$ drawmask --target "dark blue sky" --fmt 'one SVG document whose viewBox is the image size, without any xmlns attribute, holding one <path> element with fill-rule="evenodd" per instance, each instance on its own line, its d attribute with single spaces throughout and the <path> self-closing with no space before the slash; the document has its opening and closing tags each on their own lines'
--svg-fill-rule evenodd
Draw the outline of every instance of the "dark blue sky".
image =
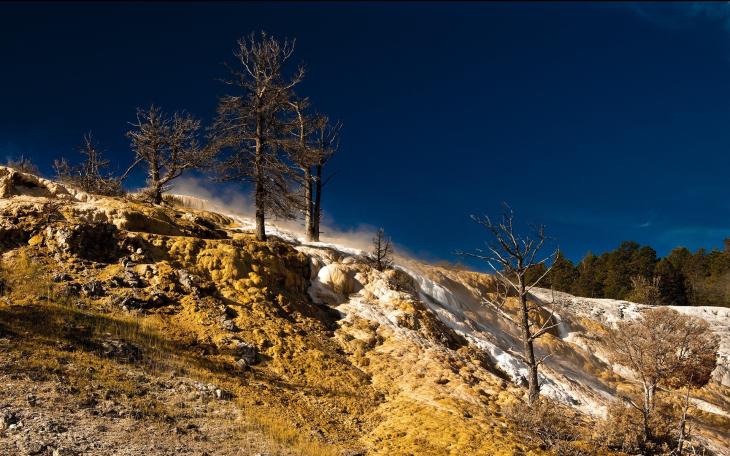
<svg viewBox="0 0 730 456">
<path fill-rule="evenodd" d="M 730 25 L 727 5 L 410 3 L 224 3 L 49 4 L 0 4 L 0 159 L 25 152 L 49 175 L 52 158 L 72 155 L 84 132 L 92 129 L 120 169 L 132 158 L 124 135 L 137 107 L 157 103 L 168 111 L 185 108 L 209 122 L 224 86 L 215 79 L 226 75 L 221 62 L 229 60 L 237 38 L 257 29 L 297 39 L 296 61 L 305 62 L 309 73 L 300 93 L 310 97 L 318 109 L 344 122 L 341 152 L 331 167 L 341 171 L 324 194 L 324 208 L 338 227 L 383 226 L 402 247 L 430 259 L 454 259 L 451 251 L 479 247 L 485 234 L 466 217 L 471 213 L 496 213 L 502 200 L 511 203 L 521 220 L 545 223 L 568 256 L 576 260 L 588 251 L 602 252 L 627 239 L 650 244 L 662 255 L 678 244 L 691 248 L 719 246 L 730 233 Z"/>
</svg>

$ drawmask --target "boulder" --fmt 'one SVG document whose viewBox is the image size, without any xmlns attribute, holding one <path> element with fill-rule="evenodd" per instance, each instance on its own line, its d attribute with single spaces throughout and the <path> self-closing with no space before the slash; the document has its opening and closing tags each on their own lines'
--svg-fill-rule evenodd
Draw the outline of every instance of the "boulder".
<svg viewBox="0 0 730 456">
<path fill-rule="evenodd" d="M 87 260 L 105 263 L 115 262 L 119 256 L 119 250 L 117 246 L 117 230 L 114 225 L 106 223 L 95 223 L 60 227 L 52 226 L 46 227 L 45 232 L 46 243 L 51 250 L 72 255 Z"/>
</svg>

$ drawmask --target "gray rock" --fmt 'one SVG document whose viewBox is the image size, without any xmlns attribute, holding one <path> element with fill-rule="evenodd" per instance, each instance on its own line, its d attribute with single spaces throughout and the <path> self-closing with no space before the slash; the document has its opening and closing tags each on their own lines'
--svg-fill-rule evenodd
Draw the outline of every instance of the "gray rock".
<svg viewBox="0 0 730 456">
<path fill-rule="evenodd" d="M 96 298 L 101 297 L 105 295 L 105 291 L 103 286 L 101 282 L 94 280 L 92 280 L 83 285 L 82 286 L 82 290 L 84 294 L 88 297 L 92 298 Z"/>
<path fill-rule="evenodd" d="M 65 284 L 61 291 L 61 295 L 68 297 L 75 297 L 80 295 L 82 288 L 80 284 L 73 282 Z"/>
<path fill-rule="evenodd" d="M 134 296 L 124 296 L 117 304 L 125 310 L 137 310 L 146 308 L 147 304 L 146 300 L 138 298 Z"/>
<path fill-rule="evenodd" d="M 59 282 L 63 282 L 68 281 L 72 279 L 71 276 L 63 272 L 55 272 L 52 277 L 52 281 L 57 283 Z"/>
<path fill-rule="evenodd" d="M 258 361 L 258 352 L 257 348 L 253 345 L 245 342 L 239 341 L 234 348 L 236 357 L 244 361 L 248 365 L 255 365 Z"/>
<path fill-rule="evenodd" d="M 141 288 L 145 286 L 144 282 L 136 272 L 129 270 L 125 270 L 124 275 L 124 282 L 128 287 L 135 288 Z"/>
<path fill-rule="evenodd" d="M 220 400 L 229 400 L 233 398 L 233 394 L 230 392 L 226 390 L 219 388 L 215 390 L 215 392 L 216 398 Z"/>
<path fill-rule="evenodd" d="M 11 429 L 22 426 L 22 422 L 17 414 L 9 410 L 4 410 L 0 416 L 0 430 Z"/>
<path fill-rule="evenodd" d="M 135 362 L 141 360 L 142 356 L 142 351 L 136 346 L 126 341 L 117 339 L 108 339 L 101 342 L 101 354 L 106 357 L 128 362 Z"/>
<path fill-rule="evenodd" d="M 177 270 L 178 280 L 180 284 L 187 292 L 191 292 L 200 287 L 200 279 L 188 271 L 184 269 Z"/>
</svg>

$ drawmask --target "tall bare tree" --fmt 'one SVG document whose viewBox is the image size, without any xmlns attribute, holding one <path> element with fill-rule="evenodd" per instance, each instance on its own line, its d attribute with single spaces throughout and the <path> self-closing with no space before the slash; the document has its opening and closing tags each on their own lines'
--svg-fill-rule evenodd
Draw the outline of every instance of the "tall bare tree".
<svg viewBox="0 0 730 456">
<path fill-rule="evenodd" d="M 694 317 L 683 315 L 673 309 L 660 307 L 646 310 L 640 319 L 619 322 L 607 337 L 609 356 L 612 362 L 628 367 L 636 373 L 641 389 L 638 400 L 626 395 L 623 399 L 643 415 L 643 439 L 645 444 L 652 439 L 651 424 L 652 414 L 655 408 L 657 391 L 662 387 L 702 386 L 708 382 L 716 364 L 719 339 L 713 334 L 705 321 Z"/>
<path fill-rule="evenodd" d="M 298 171 L 297 180 L 302 192 L 302 210 L 304 214 L 305 234 L 308 241 L 314 240 L 314 219 L 313 215 L 314 205 L 313 193 L 314 189 L 314 180 L 311 168 L 317 163 L 317 153 L 312 143 L 312 136 L 315 126 L 314 119 L 307 114 L 308 100 L 300 99 L 289 103 L 294 114 L 294 118 L 291 124 L 293 137 L 289 147 L 291 160 Z"/>
<path fill-rule="evenodd" d="M 290 157 L 297 171 L 296 178 L 301 191 L 301 209 L 304 215 L 306 239 L 310 241 L 319 241 L 320 229 L 322 193 L 323 189 L 333 175 L 324 179 L 323 170 L 325 165 L 337 151 L 339 144 L 339 131 L 342 125 L 338 122 L 334 125 L 330 124 L 328 117 L 320 114 L 311 115 L 306 112 L 309 106 L 308 100 L 300 99 L 290 103 L 293 116 L 291 123 L 291 140 L 288 147 Z"/>
<path fill-rule="evenodd" d="M 339 122 L 332 124 L 327 116 L 319 115 L 316 119 L 314 133 L 314 138 L 315 158 L 313 179 L 314 181 L 314 200 L 312 206 L 312 241 L 319 241 L 320 235 L 321 208 L 322 194 L 323 190 L 326 185 L 335 174 L 331 174 L 325 178 L 323 174 L 324 167 L 328 162 L 337 152 L 339 148 L 339 137 L 342 124 Z"/>
<path fill-rule="evenodd" d="M 488 230 L 493 238 L 493 242 L 488 242 L 486 251 L 479 249 L 472 253 L 459 251 L 458 254 L 486 261 L 495 274 L 498 285 L 495 297 L 484 297 L 484 303 L 489 305 L 510 321 L 520 328 L 522 340 L 522 358 L 528 368 L 528 405 L 532 405 L 539 397 L 540 384 L 538 378 L 538 369 L 546 357 L 535 359 L 534 341 L 559 325 L 559 321 L 552 309 L 547 309 L 528 299 L 529 292 L 551 271 L 553 265 L 544 268 L 544 273 L 531 283 L 527 283 L 526 276 L 529 269 L 539 265 L 545 265 L 555 259 L 559 253 L 557 249 L 545 257 L 540 257 L 540 253 L 548 238 L 545 233 L 545 227 L 541 225 L 534 228 L 534 232 L 528 235 L 517 234 L 514 224 L 514 212 L 505 204 L 505 210 L 499 222 L 495 224 L 489 217 L 471 216 L 474 221 Z M 510 292 L 515 293 L 519 301 L 519 315 L 516 320 L 503 309 Z M 540 323 L 541 311 L 547 311 L 550 315 Z"/>
<path fill-rule="evenodd" d="M 129 131 L 127 135 L 131 140 L 132 147 L 136 155 L 133 163 L 122 178 L 126 177 L 133 168 L 140 163 L 146 164 L 148 177 L 148 192 L 152 202 L 159 205 L 162 201 L 162 193 L 167 190 L 169 183 L 180 176 L 187 170 L 205 167 L 213 157 L 213 149 L 201 147 L 198 138 L 200 122 L 189 114 L 176 112 L 170 117 L 154 105 L 147 109 L 137 109 L 137 122 L 130 124 L 137 129 Z"/>
<path fill-rule="evenodd" d="M 372 267 L 379 271 L 383 271 L 392 267 L 393 263 L 393 252 L 392 243 L 390 237 L 386 236 L 384 229 L 380 228 L 372 240 L 372 250 L 369 255 L 368 260 Z"/>
<path fill-rule="evenodd" d="M 256 238 L 262 241 L 266 241 L 265 224 L 266 214 L 270 212 L 277 216 L 292 217 L 297 205 L 290 187 L 291 172 L 285 154 L 287 122 L 286 114 L 294 97 L 293 88 L 304 78 L 304 69 L 300 66 L 291 78 L 284 78 L 284 66 L 294 53 L 295 41 L 280 41 L 262 32 L 258 38 L 253 34 L 238 41 L 238 47 L 235 52 L 237 66 L 228 66 L 230 77 L 223 82 L 236 89 L 236 95 L 226 95 L 220 98 L 211 137 L 216 149 L 229 151 L 219 165 L 219 179 L 226 181 L 246 181 L 254 184 L 254 201 L 256 209 Z"/>
</svg>

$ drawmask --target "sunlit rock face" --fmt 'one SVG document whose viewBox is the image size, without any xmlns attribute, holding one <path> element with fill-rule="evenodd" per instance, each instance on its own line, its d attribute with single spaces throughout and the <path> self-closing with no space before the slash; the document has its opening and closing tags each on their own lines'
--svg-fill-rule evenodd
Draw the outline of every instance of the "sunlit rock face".
<svg viewBox="0 0 730 456">
<path fill-rule="evenodd" d="M 142 319 L 165 331 L 165 338 L 204 356 L 207 365 L 237 373 L 252 372 L 277 381 L 264 388 L 236 383 L 254 402 L 264 402 L 298 427 L 314 426 L 329 440 L 346 449 L 362 445 L 374 454 L 417 454 L 427 440 L 437 454 L 513 454 L 527 449 L 506 425 L 501 407 L 521 395 L 527 368 L 520 358 L 521 336 L 512 322 L 483 303 L 495 292 L 495 280 L 489 275 L 433 265 L 399 256 L 393 269 L 381 272 L 370 267 L 366 253 L 348 244 L 347 239 L 309 243 L 296 231 L 269 224 L 270 243 L 257 242 L 251 235 L 251 219 L 206 211 L 211 205 L 193 196 L 170 196 L 166 205 L 154 206 L 127 198 L 96 197 L 51 181 L 0 167 L 0 251 L 10 264 L 27 255 L 53 272 L 55 287 L 69 299 L 78 299 L 98 313 Z M 618 320 L 639 318 L 645 306 L 622 301 L 587 299 L 535 288 L 532 299 L 549 306 L 559 301 L 560 326 L 537 342 L 538 357 L 549 355 L 540 373 L 541 393 L 591 415 L 600 417 L 617 397 L 617 389 L 631 380 L 632 372 L 608 363 L 601 337 Z M 712 399 L 726 397 L 730 380 L 730 310 L 722 308 L 694 307 L 674 309 L 705 319 L 722 339 L 719 361 L 707 393 L 697 398 L 697 406 L 716 417 L 727 417 L 726 402 Z M 123 351 L 131 364 L 145 355 L 118 338 L 95 342 L 108 357 Z M 508 314 L 517 312 L 514 299 L 504 306 Z"/>
</svg>

